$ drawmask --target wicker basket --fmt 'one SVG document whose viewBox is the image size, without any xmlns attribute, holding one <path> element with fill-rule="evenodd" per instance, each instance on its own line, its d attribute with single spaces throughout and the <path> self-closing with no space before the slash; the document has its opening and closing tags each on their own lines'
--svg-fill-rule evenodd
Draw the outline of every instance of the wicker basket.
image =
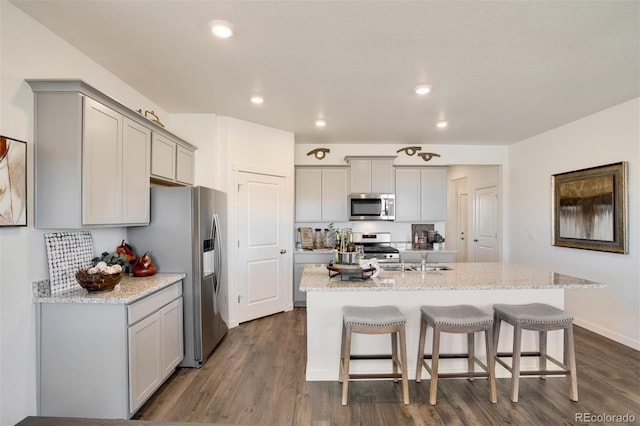
<svg viewBox="0 0 640 426">
<path fill-rule="evenodd" d="M 121 280 L 124 274 L 123 272 L 111 274 L 89 274 L 84 270 L 79 270 L 76 274 L 76 279 L 81 286 L 90 292 L 96 292 L 111 291 Z"/>
</svg>

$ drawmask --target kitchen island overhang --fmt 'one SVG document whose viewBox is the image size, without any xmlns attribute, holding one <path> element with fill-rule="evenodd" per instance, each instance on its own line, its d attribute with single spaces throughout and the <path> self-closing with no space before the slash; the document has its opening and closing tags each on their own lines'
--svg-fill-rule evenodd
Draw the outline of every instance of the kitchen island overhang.
<svg viewBox="0 0 640 426">
<path fill-rule="evenodd" d="M 470 304 L 491 313 L 494 303 L 518 304 L 533 303 L 544 303 L 564 309 L 564 289 L 590 289 L 605 288 L 605 284 L 524 265 L 511 263 L 444 263 L 451 270 L 417 271 L 382 271 L 378 277 L 359 281 L 346 281 L 338 277 L 330 278 L 325 264 L 306 265 L 302 277 L 300 290 L 307 292 L 307 358 L 306 381 L 338 381 L 342 318 L 342 307 L 348 305 L 363 306 L 396 305 L 407 317 L 406 331 L 409 378 L 415 378 L 420 314 L 420 305 L 447 305 Z M 356 335 L 352 343 L 352 353 L 387 353 L 389 349 L 388 336 Z M 441 341 L 441 352 L 466 352 L 466 335 L 447 334 Z M 352 367 L 354 373 L 369 371 L 384 372 L 390 368 L 389 362 L 379 361 L 356 362 Z M 548 351 L 550 355 L 561 358 L 563 343 L 562 332 L 550 332 L 548 338 Z M 512 327 L 505 324 L 501 327 L 499 351 L 510 351 L 512 343 Z M 466 370 L 466 360 L 449 360 L 441 365 L 441 372 L 461 372 Z M 538 333 L 525 331 L 523 335 L 523 351 L 537 351 Z M 483 362 L 484 346 L 483 339 L 476 339 L 475 353 Z M 536 368 L 537 359 L 530 358 L 522 361 L 523 368 Z M 508 372 L 501 367 L 496 369 L 497 377 L 508 377 Z M 427 351 L 431 348 L 431 329 L 427 336 Z"/>
</svg>

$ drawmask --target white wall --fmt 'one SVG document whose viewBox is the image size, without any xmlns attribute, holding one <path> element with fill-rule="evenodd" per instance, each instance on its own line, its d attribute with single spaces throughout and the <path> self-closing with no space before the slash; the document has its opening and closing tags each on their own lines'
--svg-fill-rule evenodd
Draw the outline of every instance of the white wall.
<svg viewBox="0 0 640 426">
<path fill-rule="evenodd" d="M 217 116 L 214 114 L 171 114 L 170 121 L 173 132 L 180 135 L 187 141 L 198 148 L 195 155 L 194 164 L 195 169 L 194 176 L 194 185 L 203 186 L 225 191 L 226 187 L 226 154 L 220 144 L 216 144 L 217 128 Z"/>
<path fill-rule="evenodd" d="M 163 121 L 169 120 L 165 111 L 29 17 L 7 1 L 0 1 L 0 119 L 0 128 L 3 135 L 28 141 L 28 226 L 20 228 L 0 228 L 0 425 L 13 425 L 26 416 L 36 414 L 36 348 L 35 307 L 31 301 L 31 283 L 48 277 L 43 231 L 33 228 L 33 93 L 24 81 L 28 78 L 80 78 L 135 110 L 139 108 L 155 110 Z M 114 250 L 125 235 L 123 228 L 93 230 L 95 251 Z"/>
<path fill-rule="evenodd" d="M 295 164 L 314 166 L 345 165 L 344 156 L 398 156 L 394 161 L 394 165 L 429 166 L 462 165 L 488 165 L 505 164 L 508 157 L 508 150 L 506 146 L 492 145 L 441 145 L 415 144 L 422 147 L 421 152 L 430 152 L 437 153 L 441 157 L 434 157 L 427 162 L 417 155 L 409 156 L 404 152 L 396 153 L 397 150 L 412 145 L 404 144 L 320 144 L 295 144 Z M 316 159 L 313 155 L 306 155 L 309 151 L 321 147 L 331 149 L 323 160 Z"/>
<path fill-rule="evenodd" d="M 576 315 L 576 323 L 636 349 L 640 349 L 640 213 L 639 209 L 640 195 L 639 169 L 640 165 L 640 98 L 632 100 L 523 141 L 510 147 L 509 164 L 510 200 L 508 206 L 510 221 L 508 232 L 512 260 L 552 269 L 561 272 L 605 283 L 609 286 L 605 289 L 567 291 L 565 307 Z M 629 254 L 616 254 L 552 246 L 551 225 L 551 175 L 620 161 L 629 161 L 629 180 L 628 184 L 629 202 Z"/>
</svg>

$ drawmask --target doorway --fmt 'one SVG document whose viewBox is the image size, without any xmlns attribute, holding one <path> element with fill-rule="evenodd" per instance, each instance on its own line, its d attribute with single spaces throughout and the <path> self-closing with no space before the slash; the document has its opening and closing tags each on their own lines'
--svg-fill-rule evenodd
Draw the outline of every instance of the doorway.
<svg viewBox="0 0 640 426">
<path fill-rule="evenodd" d="M 290 262 L 286 253 L 288 224 L 286 223 L 288 215 L 284 213 L 287 207 L 286 192 L 286 181 L 285 177 L 240 171 L 238 175 L 238 210 L 237 215 L 238 237 L 238 322 L 244 322 L 286 310 L 291 292 Z"/>
<path fill-rule="evenodd" d="M 475 227 L 474 250 L 474 262 L 496 262 L 500 260 L 499 239 L 498 233 L 499 229 L 499 215 L 498 188 L 494 186 L 490 187 L 475 190 Z"/>
</svg>

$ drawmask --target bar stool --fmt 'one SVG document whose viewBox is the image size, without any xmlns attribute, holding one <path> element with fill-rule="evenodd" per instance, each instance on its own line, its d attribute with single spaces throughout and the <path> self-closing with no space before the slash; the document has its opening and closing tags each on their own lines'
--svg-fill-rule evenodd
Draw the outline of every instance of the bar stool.
<svg viewBox="0 0 640 426">
<path fill-rule="evenodd" d="M 495 372 L 493 358 L 492 316 L 476 307 L 468 305 L 457 305 L 453 306 L 422 306 L 416 373 L 416 382 L 420 382 L 423 365 L 431 376 L 429 401 L 431 405 L 436 405 L 438 378 L 468 378 L 471 382 L 476 377 L 488 377 L 490 399 L 491 403 L 497 403 Z M 467 333 L 467 353 L 461 354 L 440 354 L 440 332 L 453 333 Z M 440 359 L 451 359 L 458 358 L 467 359 L 467 373 L 438 373 Z M 485 339 L 487 363 L 486 365 L 475 357 L 475 332 L 485 332 Z M 433 328 L 433 343 L 432 354 L 424 354 L 426 335 L 428 325 Z M 474 366 L 476 362 L 485 372 L 474 372 Z M 427 358 L 432 360 L 431 367 L 427 363 Z"/>
<path fill-rule="evenodd" d="M 342 405 L 347 405 L 348 393 L 348 384 L 350 379 L 383 378 L 392 378 L 396 383 L 401 376 L 402 381 L 403 404 L 409 404 L 408 382 L 407 373 L 406 339 L 405 330 L 406 318 L 398 308 L 394 306 L 360 307 L 346 305 L 343 309 L 343 320 L 340 367 L 340 380 L 343 384 L 342 391 Z M 352 333 L 371 334 L 391 334 L 391 355 L 351 355 L 351 348 Z M 373 360 L 376 359 L 392 359 L 393 374 L 349 374 L 350 360 Z M 398 357 L 398 334 L 400 338 L 400 361 Z M 397 373 L 400 366 L 401 374 Z"/>
<path fill-rule="evenodd" d="M 573 335 L 573 315 L 550 305 L 539 303 L 532 304 L 516 305 L 497 304 L 493 306 L 494 310 L 494 345 L 497 352 L 501 320 L 510 324 L 514 327 L 513 351 L 496 353 L 495 360 L 508 370 L 512 374 L 511 393 L 511 400 L 517 403 L 519 390 L 519 377 L 527 375 L 539 375 L 543 379 L 548 375 L 559 375 L 570 376 L 570 400 L 578 401 L 577 377 L 576 372 L 575 351 Z M 564 340 L 563 363 L 547 354 L 547 331 L 564 330 Z M 521 339 L 523 330 L 539 331 L 539 352 L 521 352 Z M 539 357 L 539 370 L 534 370 L 520 371 L 520 361 L 522 356 L 530 356 Z M 545 364 L 548 359 L 562 369 L 560 370 L 547 370 Z M 511 365 L 500 358 L 512 357 Z"/>
</svg>

